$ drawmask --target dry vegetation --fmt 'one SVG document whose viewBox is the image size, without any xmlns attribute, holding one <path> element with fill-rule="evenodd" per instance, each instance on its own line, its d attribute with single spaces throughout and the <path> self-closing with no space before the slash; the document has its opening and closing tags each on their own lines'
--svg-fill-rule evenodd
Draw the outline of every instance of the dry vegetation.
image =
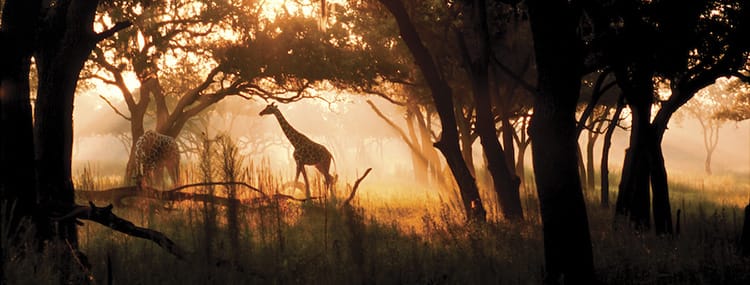
<svg viewBox="0 0 750 285">
<path fill-rule="evenodd" d="M 510 224 L 497 219 L 497 213 L 489 224 L 478 225 L 465 223 L 451 193 L 426 192 L 420 197 L 406 197 L 393 194 L 408 191 L 382 181 L 365 181 L 351 208 L 339 206 L 354 181 L 339 181 L 336 197 L 321 192 L 322 182 L 316 181 L 318 199 L 308 204 L 283 198 L 254 204 L 259 194 L 237 188 L 233 194 L 224 186 L 193 188 L 194 193 L 213 193 L 220 198 L 232 195 L 244 202 L 235 210 L 208 202 L 169 202 L 132 198 L 114 209 L 115 213 L 139 225 L 163 231 L 190 254 L 181 261 L 151 242 L 130 237 L 90 222 L 80 227 L 80 244 L 93 268 L 89 277 L 102 284 L 180 284 L 540 284 L 543 276 L 543 250 L 537 202 L 532 189 L 525 189 L 524 199 L 527 221 L 520 224 Z M 639 233 L 612 223 L 612 210 L 598 208 L 598 194 L 587 193 L 589 216 L 598 278 L 605 284 L 748 284 L 750 280 L 750 261 L 736 256 L 736 244 L 742 225 L 741 204 L 745 203 L 750 187 L 749 181 L 740 177 L 713 177 L 702 181 L 678 176 L 672 186 L 674 208 L 682 210 L 680 235 L 674 238 L 656 237 L 651 233 Z M 217 155 L 206 158 L 184 173 L 195 181 L 219 180 L 229 177 L 254 185 L 268 195 L 277 193 L 295 194 L 294 189 L 284 185 L 284 180 L 270 171 L 267 163 L 249 163 L 239 168 L 227 160 L 241 162 L 234 157 Z M 8 284 L 52 284 L 58 280 L 58 271 L 44 255 L 27 255 L 13 258 L 5 265 Z M 76 178 L 77 189 L 103 189 L 115 187 L 122 183 L 113 179 L 97 177 L 95 169 L 88 167 Z M 377 195 L 378 188 L 389 188 L 385 194 Z M 94 201 L 101 205 L 109 201 Z"/>
</svg>

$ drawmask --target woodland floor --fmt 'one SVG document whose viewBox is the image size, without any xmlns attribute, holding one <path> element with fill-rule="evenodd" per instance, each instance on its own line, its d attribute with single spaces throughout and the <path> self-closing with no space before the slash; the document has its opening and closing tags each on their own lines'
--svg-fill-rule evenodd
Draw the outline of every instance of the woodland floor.
<svg viewBox="0 0 750 285">
<path fill-rule="evenodd" d="M 353 211 L 339 209 L 340 200 L 330 199 L 304 204 L 292 201 L 243 207 L 232 217 L 225 207 L 199 202 L 167 202 L 136 199 L 127 201 L 131 206 L 116 206 L 114 212 L 138 225 L 161 231 L 190 253 L 185 260 L 179 260 L 151 242 L 123 235 L 97 224 L 88 223 L 80 227 L 80 246 L 93 266 L 89 276 L 98 284 L 106 284 L 110 277 L 115 284 L 540 284 L 544 273 L 541 233 L 537 202 L 532 189 L 526 189 L 524 197 L 526 221 L 519 224 L 510 224 L 496 218 L 495 209 L 489 207 L 493 221 L 483 225 L 467 225 L 447 194 L 428 202 L 416 198 L 380 199 L 362 194 L 355 199 Z M 747 202 L 750 184 L 747 178 L 726 176 L 697 179 L 685 176 L 674 178 L 671 188 L 673 210 L 682 209 L 680 236 L 674 237 L 657 237 L 652 233 L 639 233 L 624 227 L 614 227 L 611 209 L 600 208 L 596 192 L 586 192 L 597 278 L 604 284 L 750 284 L 750 260 L 738 257 L 736 246 L 743 220 L 742 206 Z M 41 256 L 28 256 L 5 263 L 8 284 L 57 284 L 59 279 L 51 261 Z M 275 179 L 267 176 L 246 181 L 263 189 L 279 189 Z M 106 182 L 98 182 L 96 177 L 77 180 L 78 188 L 106 188 Z M 363 184 L 369 183 L 381 187 L 380 182 L 364 180 Z M 225 193 L 223 187 L 215 187 L 216 193 Z M 233 218 L 237 220 L 236 227 L 230 225 Z M 108 201 L 94 201 L 100 206 Z"/>
</svg>

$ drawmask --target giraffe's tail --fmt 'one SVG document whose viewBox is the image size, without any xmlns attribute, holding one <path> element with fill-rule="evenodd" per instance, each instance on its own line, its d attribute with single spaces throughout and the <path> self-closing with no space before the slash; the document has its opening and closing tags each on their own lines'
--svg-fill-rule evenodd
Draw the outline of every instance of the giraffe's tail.
<svg viewBox="0 0 750 285">
<path fill-rule="evenodd" d="M 331 159 L 333 163 L 334 170 L 334 174 L 332 176 L 332 180 L 331 184 L 335 184 L 337 182 L 338 178 L 338 171 L 337 167 L 336 162 L 333 156 L 331 156 Z"/>
</svg>

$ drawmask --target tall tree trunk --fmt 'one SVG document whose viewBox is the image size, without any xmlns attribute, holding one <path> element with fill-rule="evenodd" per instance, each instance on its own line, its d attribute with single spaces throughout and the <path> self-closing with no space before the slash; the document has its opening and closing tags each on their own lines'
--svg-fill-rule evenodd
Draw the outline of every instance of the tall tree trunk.
<svg viewBox="0 0 750 285">
<path fill-rule="evenodd" d="M 527 137 L 528 116 L 523 118 L 520 131 L 518 133 L 514 133 L 514 139 L 518 147 L 518 151 L 516 163 L 515 168 L 516 174 L 520 179 L 520 183 L 521 187 L 525 187 L 525 179 L 526 181 L 525 172 L 525 153 L 530 141 Z"/>
<path fill-rule="evenodd" d="M 594 280 L 593 257 L 588 223 L 581 182 L 577 172 L 576 153 L 577 146 L 575 113 L 577 100 L 580 90 L 580 76 L 582 72 L 583 58 L 577 32 L 580 13 L 575 6 L 563 0 L 549 1 L 532 0 L 527 3 L 533 36 L 537 64 L 539 92 L 534 104 L 534 115 L 530 123 L 529 132 L 532 139 L 533 162 L 543 225 L 546 273 L 545 281 L 549 284 L 559 284 L 561 280 L 565 284 L 592 284 Z"/>
<path fill-rule="evenodd" d="M 35 149 L 37 163 L 37 188 L 39 192 L 38 200 L 41 205 L 74 205 L 74 192 L 71 176 L 71 167 L 73 136 L 73 108 L 74 96 L 80 71 L 97 42 L 129 26 L 130 22 L 118 23 L 113 27 L 100 33 L 94 33 L 93 22 L 99 1 L 74 0 L 61 2 L 51 7 L 44 28 L 40 36 L 41 41 L 36 55 L 39 79 L 34 127 Z M 56 221 L 57 227 L 47 227 L 52 231 L 38 230 L 39 235 L 44 241 L 55 237 L 65 240 L 77 249 L 76 227 L 74 220 Z M 42 218 L 45 224 L 53 224 L 46 218 Z"/>
<path fill-rule="evenodd" d="M 661 143 L 653 140 L 650 155 L 650 173 L 651 179 L 654 222 L 654 229 L 657 234 L 673 234 L 673 228 L 671 214 L 671 208 L 669 200 L 669 195 L 667 181 L 667 175 L 661 145 Z"/>
<path fill-rule="evenodd" d="M 55 21 L 62 26 L 71 25 L 70 30 L 45 31 L 50 34 L 43 42 L 37 55 L 39 75 L 39 83 L 35 113 L 36 158 L 39 164 L 37 175 L 37 186 L 40 191 L 39 199 L 42 205 L 50 205 L 55 203 L 66 204 L 74 204 L 74 191 L 71 178 L 71 167 L 73 136 L 72 121 L 74 96 L 80 71 L 95 43 L 85 29 L 85 24 L 79 23 L 74 24 L 65 17 Z M 57 232 L 39 231 L 44 240 L 51 239 L 54 234 L 76 245 L 77 241 L 75 225 L 69 221 L 60 223 Z M 86 10 L 79 10 L 72 4 L 91 5 L 91 21 L 96 7 L 96 2 L 83 4 L 78 1 L 73 1 L 67 11 L 58 11 L 57 17 L 63 17 L 69 13 L 73 15 Z M 85 23 L 86 15 L 75 15 L 83 17 L 81 22 Z"/>
<path fill-rule="evenodd" d="M 625 82 L 626 75 L 618 71 L 618 80 L 628 102 L 632 115 L 632 128 L 630 136 L 630 145 L 626 152 L 616 205 L 616 213 L 623 216 L 627 216 L 637 228 L 646 229 L 650 228 L 650 208 L 649 177 L 650 173 L 649 152 L 650 142 L 653 136 L 653 132 L 650 122 L 652 98 L 652 84 L 651 73 L 647 72 L 636 71 L 631 82 Z"/>
<path fill-rule="evenodd" d="M 609 153 L 611 146 L 611 142 L 613 134 L 619 122 L 620 115 L 624 107 L 623 96 L 620 94 L 615 112 L 606 130 L 602 149 L 601 164 L 600 163 L 601 170 L 600 174 L 601 176 L 600 180 L 601 186 L 601 206 L 604 208 L 609 208 L 609 170 L 608 165 L 609 157 Z"/>
<path fill-rule="evenodd" d="M 428 167 L 427 160 L 424 158 L 426 154 L 422 154 L 420 149 L 410 148 L 411 150 L 412 163 L 415 179 L 418 183 L 423 184 L 428 184 L 428 179 L 427 175 Z M 420 143 L 415 130 L 414 123 L 414 119 L 415 115 L 411 112 L 407 112 L 405 119 L 406 121 L 409 138 L 414 145 L 418 146 Z"/>
<path fill-rule="evenodd" d="M 513 125 L 508 118 L 508 114 L 503 114 L 502 123 L 502 136 L 503 140 L 502 144 L 504 156 L 507 166 L 507 168 L 512 170 L 515 169 L 516 161 L 515 163 L 516 153 L 514 143 L 514 137 L 515 129 Z"/>
<path fill-rule="evenodd" d="M 479 136 L 489 171 L 493 181 L 493 185 L 498 197 L 503 215 L 507 219 L 512 221 L 524 219 L 520 200 L 519 189 L 520 182 L 509 166 L 507 157 L 498 139 L 490 96 L 489 81 L 489 55 L 491 51 L 487 21 L 486 4 L 484 0 L 475 0 L 472 7 L 473 11 L 467 15 L 473 15 L 475 30 L 478 35 L 480 52 L 477 60 L 472 59 L 469 52 L 463 35 L 458 35 L 459 43 L 472 83 L 472 93 L 476 108 L 476 131 Z M 512 134 L 510 146 L 512 150 Z"/>
<path fill-rule="evenodd" d="M 750 257 L 750 203 L 744 208 L 744 218 L 741 236 L 740 239 L 740 250 L 741 248 L 740 254 L 745 257 Z"/>
<path fill-rule="evenodd" d="M 467 216 L 470 220 L 481 221 L 486 221 L 486 212 L 482 203 L 475 180 L 461 155 L 452 95 L 452 90 L 439 72 L 431 54 L 422 42 L 401 0 L 379 0 L 390 12 L 394 17 L 398 25 L 401 37 L 406 44 L 414 58 L 431 91 L 432 97 L 441 122 L 442 136 L 434 145 L 440 150 L 447 162 L 458 185 L 462 200 Z"/>
<path fill-rule="evenodd" d="M 7 0 L 3 7 L 2 24 L 0 32 L 0 67 L 0 134 L 0 162 L 0 209 L 4 210 L 0 214 L 4 217 L 10 217 L 9 223 L 0 225 L 10 229 L 0 228 L 0 233 L 16 232 L 23 219 L 29 219 L 35 210 L 36 198 L 36 191 L 29 187 L 34 183 L 35 177 L 34 150 L 32 114 L 30 102 L 29 73 L 32 55 L 34 50 L 35 38 L 30 36 L 36 33 L 41 1 L 25 0 Z"/>
<path fill-rule="evenodd" d="M 433 145 L 430 133 L 431 119 L 432 117 L 430 113 L 423 115 L 421 111 L 417 108 L 415 113 L 419 133 L 422 151 L 427 159 L 428 165 L 428 172 L 431 181 L 441 178 L 440 174 L 442 170 L 441 162 L 437 153 Z"/>
<path fill-rule="evenodd" d="M 584 190 L 589 190 L 591 189 L 586 189 L 584 181 L 586 181 L 587 174 L 586 173 L 586 165 L 583 157 L 583 153 L 582 151 L 579 143 L 577 143 L 576 151 L 576 155 L 578 170 L 578 176 L 581 181 L 583 186 L 584 186 Z"/>
<path fill-rule="evenodd" d="M 712 175 L 711 163 L 712 159 L 712 155 L 716 148 L 719 139 L 720 123 L 714 119 L 710 118 L 706 124 L 701 119 L 701 124 L 703 128 L 704 145 L 706 152 L 706 156 L 704 166 L 705 173 L 709 175 Z"/>
<path fill-rule="evenodd" d="M 456 115 L 461 152 L 461 154 L 472 176 L 476 178 L 476 169 L 473 156 L 473 144 L 475 140 L 472 134 L 472 128 L 468 118 L 464 117 L 458 109 Z"/>
<path fill-rule="evenodd" d="M 594 153 L 594 149 L 596 141 L 599 135 L 598 133 L 590 133 L 588 137 L 586 149 L 586 158 L 587 188 L 592 191 L 595 190 L 595 184 Z"/>
</svg>

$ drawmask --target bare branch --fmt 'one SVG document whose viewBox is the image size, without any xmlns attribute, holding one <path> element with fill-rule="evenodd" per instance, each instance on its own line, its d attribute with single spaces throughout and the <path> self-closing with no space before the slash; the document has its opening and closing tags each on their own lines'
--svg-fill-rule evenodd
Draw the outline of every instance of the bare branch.
<svg viewBox="0 0 750 285">
<path fill-rule="evenodd" d="M 413 153 L 417 154 L 417 157 L 425 164 L 430 163 L 427 159 L 417 146 L 412 142 L 403 130 L 386 116 L 376 107 L 372 101 L 368 100 L 366 101 L 375 113 L 382 119 L 393 129 L 397 132 L 402 139 L 412 151 Z"/>
<path fill-rule="evenodd" d="M 389 96 L 382 92 L 368 88 L 368 89 L 361 90 L 367 94 L 375 95 L 384 99 L 388 101 L 393 104 L 400 106 L 405 106 L 405 103 L 403 102 L 398 101 L 389 97 Z"/>
<path fill-rule="evenodd" d="M 97 34 L 95 37 L 95 41 L 98 42 L 103 40 L 113 35 L 119 31 L 129 27 L 132 25 L 132 21 L 121 21 L 123 22 L 118 22 L 111 28 L 102 32 Z"/>
<path fill-rule="evenodd" d="M 368 168 L 361 177 L 356 180 L 351 192 L 348 198 L 343 202 L 341 206 L 342 208 L 348 206 L 351 201 L 355 196 L 357 190 L 362 180 L 371 172 L 372 168 Z"/>
<path fill-rule="evenodd" d="M 111 103 L 111 101 L 102 95 L 99 95 L 99 97 L 105 101 L 112 109 L 115 113 L 119 115 L 125 119 L 129 121 L 131 121 L 131 118 L 127 116 L 123 113 Z"/>
</svg>

